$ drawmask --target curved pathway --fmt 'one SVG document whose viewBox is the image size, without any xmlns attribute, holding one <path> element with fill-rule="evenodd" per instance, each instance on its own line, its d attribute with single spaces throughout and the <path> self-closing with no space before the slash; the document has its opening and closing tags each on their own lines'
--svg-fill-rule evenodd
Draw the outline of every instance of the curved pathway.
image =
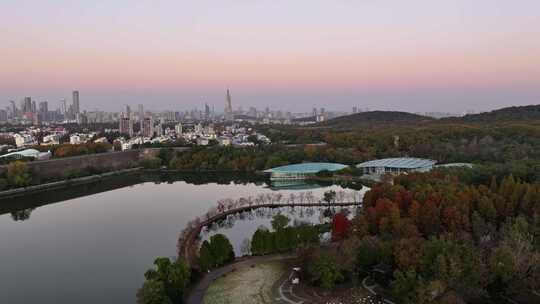
<svg viewBox="0 0 540 304">
<path fill-rule="evenodd" d="M 194 267 L 196 266 L 194 262 L 196 259 L 191 249 L 193 244 L 199 235 L 203 227 L 210 225 L 215 222 L 223 219 L 230 215 L 247 211 L 263 208 L 297 207 L 338 207 L 357 206 L 361 205 L 361 202 L 325 203 L 327 202 L 318 202 L 314 203 L 272 203 L 253 205 L 244 206 L 228 210 L 208 218 L 195 226 L 187 233 L 185 238 L 178 241 L 178 255 L 183 256 L 190 267 Z"/>
<path fill-rule="evenodd" d="M 207 289 L 210 285 L 214 281 L 224 275 L 234 270 L 238 267 L 242 266 L 271 261 L 285 260 L 297 257 L 295 254 L 275 254 L 277 255 L 259 256 L 242 258 L 238 259 L 234 262 L 225 266 L 216 269 L 204 275 L 202 279 L 191 289 L 189 295 L 186 300 L 185 304 L 199 304 L 203 302 L 204 295 Z"/>
</svg>

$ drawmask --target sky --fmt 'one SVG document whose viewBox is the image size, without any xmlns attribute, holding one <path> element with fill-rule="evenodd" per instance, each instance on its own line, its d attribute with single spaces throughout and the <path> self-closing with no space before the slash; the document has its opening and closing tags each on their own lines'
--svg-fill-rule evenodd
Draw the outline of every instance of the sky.
<svg viewBox="0 0 540 304">
<path fill-rule="evenodd" d="M 0 0 L 0 106 L 29 95 L 39 102 L 47 100 L 53 109 L 62 97 L 70 100 L 71 90 L 79 90 L 82 109 L 120 111 L 124 104 L 136 105 L 142 102 L 149 109 L 190 109 L 207 103 L 223 110 L 226 88 L 231 88 L 234 106 L 266 108 L 308 112 L 313 107 L 350 111 L 351 107 L 419 112 L 436 111 L 483 111 L 511 105 L 540 104 L 540 0 L 460 0 L 444 1 L 422 0 L 302 0 L 146 1 Z"/>
</svg>

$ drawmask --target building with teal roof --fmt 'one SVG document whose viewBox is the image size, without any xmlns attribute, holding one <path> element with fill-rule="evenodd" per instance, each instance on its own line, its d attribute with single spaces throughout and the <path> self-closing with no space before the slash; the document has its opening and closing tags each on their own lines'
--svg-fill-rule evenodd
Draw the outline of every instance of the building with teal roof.
<svg viewBox="0 0 540 304">
<path fill-rule="evenodd" d="M 264 173 L 270 174 L 270 180 L 298 180 L 305 179 L 310 176 L 312 176 L 322 171 L 328 171 L 333 172 L 341 170 L 348 167 L 347 165 L 335 163 L 315 162 L 309 162 L 283 166 L 272 168 L 264 171 Z"/>
</svg>

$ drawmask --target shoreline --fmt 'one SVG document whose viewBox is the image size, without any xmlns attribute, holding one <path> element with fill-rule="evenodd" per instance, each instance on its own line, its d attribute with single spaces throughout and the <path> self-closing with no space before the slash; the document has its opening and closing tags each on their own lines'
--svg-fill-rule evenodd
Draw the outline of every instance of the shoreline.
<svg viewBox="0 0 540 304">
<path fill-rule="evenodd" d="M 66 188 L 70 186 L 88 184 L 98 182 L 108 177 L 134 173 L 142 171 L 144 169 L 141 167 L 132 168 L 112 171 L 99 174 L 73 178 L 52 182 L 44 183 L 42 184 L 16 188 L 3 191 L 0 191 L 0 200 L 11 198 L 14 198 L 37 193 L 47 191 Z"/>
</svg>

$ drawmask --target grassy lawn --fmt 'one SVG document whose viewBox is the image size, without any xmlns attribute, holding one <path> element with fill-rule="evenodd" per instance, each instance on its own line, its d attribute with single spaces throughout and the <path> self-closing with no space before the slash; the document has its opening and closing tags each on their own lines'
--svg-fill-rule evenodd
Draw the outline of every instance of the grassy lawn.
<svg viewBox="0 0 540 304">
<path fill-rule="evenodd" d="M 210 285 L 205 294 L 203 304 L 220 304 L 224 303 L 239 304 L 252 304 L 273 303 L 272 290 L 273 285 L 287 270 L 284 263 L 279 261 L 271 261 L 257 264 L 252 267 L 248 265 L 237 268 L 236 271 L 230 273 L 225 276 L 220 278 Z"/>
</svg>

